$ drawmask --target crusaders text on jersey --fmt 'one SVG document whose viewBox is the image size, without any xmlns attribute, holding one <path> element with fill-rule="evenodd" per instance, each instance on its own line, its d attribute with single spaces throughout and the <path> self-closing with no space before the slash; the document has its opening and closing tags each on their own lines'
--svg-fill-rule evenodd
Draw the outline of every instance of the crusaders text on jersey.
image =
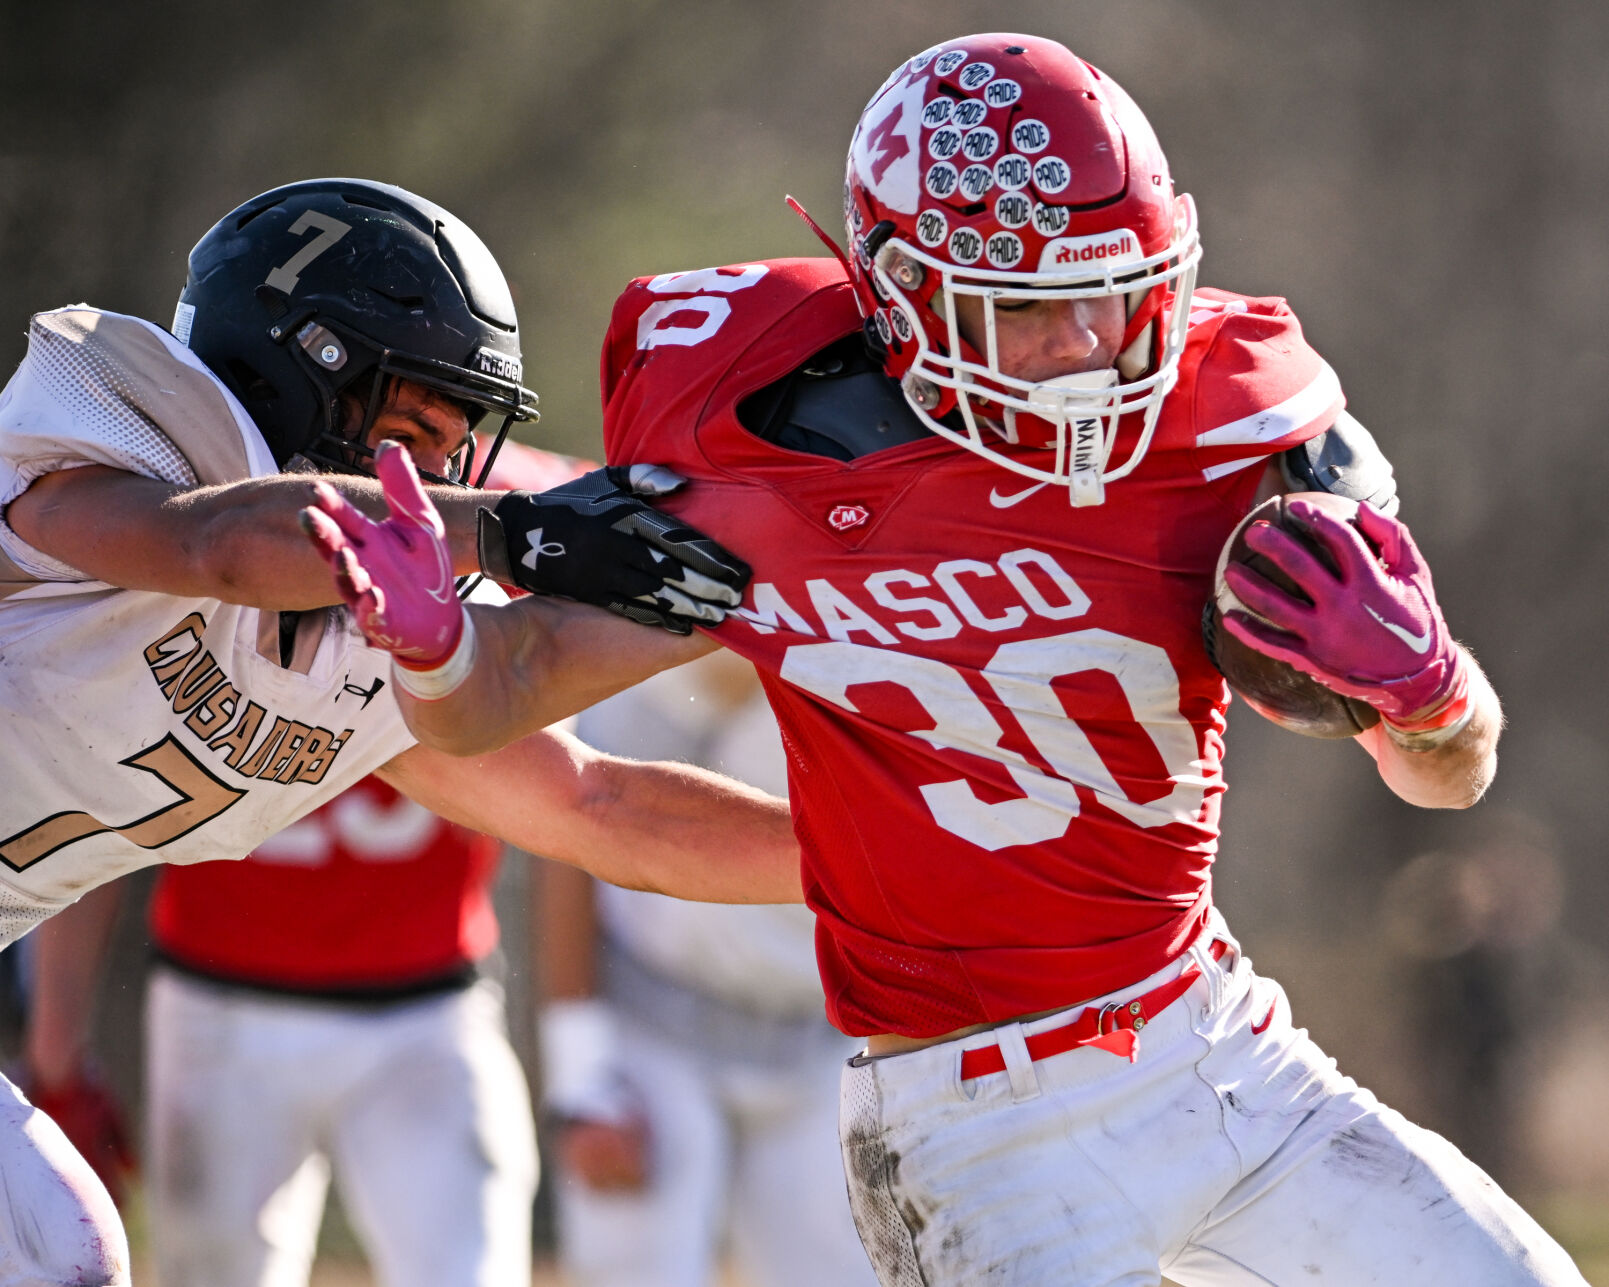
<svg viewBox="0 0 1609 1287">
<path fill-rule="evenodd" d="M 139 866 L 240 855 L 414 744 L 389 689 L 389 657 L 367 646 L 343 610 L 282 615 L 223 602 L 120 589 L 96 581 L 32 548 L 0 520 L 0 654 L 6 667 L 7 724 L 0 763 L 0 946 L 91 888 Z M 173 337 L 143 320 L 81 306 L 35 316 L 26 358 L 0 396 L 0 507 L 44 474 L 82 465 L 105 465 L 185 487 L 277 474 L 268 446 L 232 395 Z"/>
</svg>

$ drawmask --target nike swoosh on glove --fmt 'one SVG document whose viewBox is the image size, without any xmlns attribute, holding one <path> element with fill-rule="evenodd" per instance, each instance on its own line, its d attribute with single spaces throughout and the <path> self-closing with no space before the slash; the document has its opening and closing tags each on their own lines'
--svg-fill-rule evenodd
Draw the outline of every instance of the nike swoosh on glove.
<svg viewBox="0 0 1609 1287">
<path fill-rule="evenodd" d="M 653 508 L 646 500 L 669 494 L 684 485 L 685 479 L 662 466 L 636 465 L 602 468 L 547 492 L 510 492 L 493 509 L 480 511 L 479 550 L 482 570 L 496 581 L 535 593 L 561 597 L 599 606 L 638 622 L 687 635 L 694 625 L 716 626 L 739 601 L 752 572 L 747 564 L 695 529 Z"/>
<path fill-rule="evenodd" d="M 1287 502 L 1287 513 L 1302 525 L 1326 559 L 1286 531 L 1260 520 L 1246 531 L 1246 544 L 1289 577 L 1307 598 L 1290 595 L 1252 569 L 1234 562 L 1224 570 L 1229 586 L 1251 612 L 1226 612 L 1225 627 L 1245 644 L 1297 668 L 1337 692 L 1370 703 L 1391 723 L 1407 730 L 1437 727 L 1468 690 L 1466 669 L 1437 604 L 1429 570 L 1405 525 L 1362 502 L 1354 526 L 1293 495 Z"/>
<path fill-rule="evenodd" d="M 393 654 L 400 664 L 416 669 L 432 669 L 453 653 L 464 631 L 465 612 L 457 597 L 443 522 L 422 487 L 408 450 L 388 441 L 379 447 L 373 462 L 388 506 L 388 517 L 379 523 L 367 517 L 326 482 L 314 482 L 315 505 L 300 511 L 301 527 L 330 565 L 337 588 L 369 643 Z"/>
</svg>

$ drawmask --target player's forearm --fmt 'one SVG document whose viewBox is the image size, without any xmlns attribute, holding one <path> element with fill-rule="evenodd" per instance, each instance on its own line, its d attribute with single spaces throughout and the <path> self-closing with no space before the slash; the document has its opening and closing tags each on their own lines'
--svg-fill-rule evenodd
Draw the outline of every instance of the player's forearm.
<svg viewBox="0 0 1609 1287">
<path fill-rule="evenodd" d="M 1471 718 L 1462 730 L 1448 741 L 1426 749 L 1414 749 L 1411 739 L 1394 739 L 1383 722 L 1357 738 L 1375 759 L 1381 778 L 1402 799 L 1419 807 L 1463 809 L 1479 801 L 1496 773 L 1496 749 L 1503 723 L 1502 709 L 1493 689 L 1474 659 L 1464 652 L 1464 662 L 1469 668 Z"/>
<path fill-rule="evenodd" d="M 587 769 L 588 822 L 554 857 L 574 863 L 605 882 L 694 901 L 729 903 L 793 903 L 802 901 L 799 852 L 787 801 L 696 766 L 669 762 L 643 763 L 601 756 Z"/>
<path fill-rule="evenodd" d="M 669 762 L 643 763 L 601 754 L 560 729 L 546 729 L 482 757 L 456 757 L 422 746 L 413 747 L 379 770 L 381 778 L 444 818 L 494 835 L 523 850 L 568 863 L 612 883 L 699 901 L 750 903 L 801 901 L 798 850 L 786 801 L 700 768 Z"/>
<path fill-rule="evenodd" d="M 301 610 L 339 603 L 326 563 L 307 540 L 299 525 L 299 512 L 313 500 L 307 476 L 283 475 L 183 493 L 171 503 L 180 516 L 181 530 L 195 531 L 194 590 L 206 596 L 277 610 Z M 447 528 L 446 538 L 455 573 L 462 575 L 479 571 L 476 549 L 476 513 L 482 505 L 494 503 L 498 495 L 447 487 L 429 489 Z M 357 476 L 325 476 L 325 480 L 370 516 L 383 516 L 387 509 L 377 480 Z"/>
<path fill-rule="evenodd" d="M 594 607 L 531 596 L 500 607 L 477 605 L 469 608 L 475 629 L 476 662 L 466 681 L 448 696 L 428 701 L 417 700 L 399 689 L 399 702 L 411 730 L 424 746 L 461 756 L 488 752 L 567 717 L 664 668 L 687 661 L 710 650 L 715 644 L 700 635 L 680 636 L 634 623 Z"/>
<path fill-rule="evenodd" d="M 299 512 L 312 498 L 307 475 L 283 475 L 188 490 L 109 467 L 91 466 L 45 474 L 6 507 L 6 519 L 20 537 L 37 549 L 95 579 L 128 589 L 227 601 L 276 610 L 311 609 L 339 602 L 326 565 L 299 528 Z M 443 512 L 454 568 L 462 574 L 476 570 L 476 511 L 500 495 L 439 487 L 434 498 Z M 384 513 L 384 503 L 377 481 L 344 475 L 330 481 L 363 509 Z"/>
</svg>

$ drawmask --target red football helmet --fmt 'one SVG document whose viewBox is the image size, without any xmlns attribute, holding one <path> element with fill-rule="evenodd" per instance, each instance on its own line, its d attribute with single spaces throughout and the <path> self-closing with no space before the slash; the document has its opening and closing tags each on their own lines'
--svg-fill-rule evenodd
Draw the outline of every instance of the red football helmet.
<svg viewBox="0 0 1609 1287">
<path fill-rule="evenodd" d="M 863 112 L 850 147 L 845 197 L 852 274 L 860 303 L 886 348 L 885 367 L 930 429 L 1019 474 L 1068 487 L 1074 505 L 1101 503 L 1104 483 L 1132 472 L 1149 446 L 1163 399 L 1176 380 L 1200 250 L 1193 201 L 1174 192 L 1165 158 L 1144 115 L 1116 83 L 1054 41 L 1014 34 L 981 34 L 936 45 L 898 68 Z M 1027 382 L 1001 370 L 995 338 L 995 300 L 1124 296 L 1128 319 L 1115 369 Z M 981 298 L 985 352 L 972 347 L 958 330 L 954 300 L 962 294 Z M 1127 460 L 1109 468 L 1121 416 L 1145 413 Z M 1043 446 L 1055 452 L 1049 468 L 997 448 L 1002 443 Z"/>
</svg>

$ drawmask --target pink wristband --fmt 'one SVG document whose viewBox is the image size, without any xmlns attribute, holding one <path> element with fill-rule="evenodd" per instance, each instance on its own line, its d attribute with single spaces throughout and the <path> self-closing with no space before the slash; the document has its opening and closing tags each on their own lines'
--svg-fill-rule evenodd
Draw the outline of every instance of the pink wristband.
<svg viewBox="0 0 1609 1287">
<path fill-rule="evenodd" d="M 1471 702 L 1467 667 L 1460 656 L 1455 667 L 1452 684 L 1446 697 L 1429 708 L 1414 713 L 1406 718 L 1394 718 L 1383 714 L 1382 718 L 1393 728 L 1402 733 L 1415 733 L 1439 730 L 1455 723 L 1467 723 L 1471 713 Z"/>
<path fill-rule="evenodd" d="M 1448 696 L 1427 711 L 1419 712 L 1409 719 L 1399 720 L 1382 715 L 1382 722 L 1389 737 L 1403 749 L 1411 751 L 1430 750 L 1452 740 L 1468 725 L 1474 715 L 1474 704 L 1471 697 L 1467 666 L 1460 655 L 1452 689 Z"/>
</svg>

